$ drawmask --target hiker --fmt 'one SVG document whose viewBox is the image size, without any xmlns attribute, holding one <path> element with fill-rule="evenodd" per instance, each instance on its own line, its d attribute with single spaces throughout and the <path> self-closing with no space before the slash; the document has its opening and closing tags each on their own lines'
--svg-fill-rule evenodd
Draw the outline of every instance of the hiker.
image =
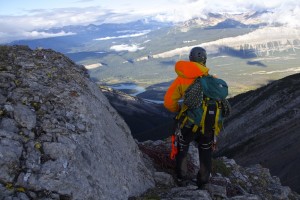
<svg viewBox="0 0 300 200">
<path fill-rule="evenodd" d="M 203 125 L 194 125 L 193 123 L 181 122 L 187 120 L 182 120 L 183 118 L 177 115 L 176 118 L 177 124 L 181 125 L 178 131 L 179 131 L 180 135 L 176 134 L 177 141 L 176 160 L 176 168 L 177 182 L 179 186 L 185 186 L 191 183 L 191 177 L 188 177 L 187 166 L 187 155 L 190 142 L 194 141 L 198 142 L 198 146 L 200 165 L 200 169 L 197 175 L 197 184 L 199 188 L 203 188 L 204 184 L 208 183 L 212 167 L 212 152 L 216 147 L 216 140 L 215 133 L 219 134 L 212 125 L 206 125 L 205 130 Z M 169 87 L 164 98 L 164 105 L 169 111 L 182 114 L 189 109 L 182 103 L 180 106 L 179 100 L 185 97 L 187 89 L 193 84 L 198 77 L 206 77 L 210 76 L 212 79 L 216 79 L 208 74 L 209 68 L 206 67 L 207 54 L 205 49 L 201 47 L 195 47 L 191 49 L 189 56 L 189 61 L 178 61 L 175 65 L 175 70 L 178 76 Z M 199 94 L 198 97 L 194 97 L 193 99 L 201 98 L 200 103 L 204 97 Z M 208 120 L 203 119 L 202 123 L 207 123 Z M 172 143 L 175 136 L 173 134 Z M 227 87 L 226 82 L 225 85 Z"/>
</svg>

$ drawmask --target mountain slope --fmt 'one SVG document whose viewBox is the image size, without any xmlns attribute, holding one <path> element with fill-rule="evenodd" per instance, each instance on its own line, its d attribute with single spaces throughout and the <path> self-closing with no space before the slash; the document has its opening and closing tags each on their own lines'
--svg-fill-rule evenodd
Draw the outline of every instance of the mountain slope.
<svg viewBox="0 0 300 200">
<path fill-rule="evenodd" d="M 232 114 L 229 119 L 224 131 L 220 137 L 220 146 L 219 155 L 225 155 L 236 159 L 241 164 L 246 165 L 258 163 L 270 169 L 271 173 L 280 177 L 284 185 L 288 185 L 293 189 L 300 192 L 300 177 L 299 173 L 300 165 L 299 149 L 300 143 L 300 123 L 300 74 L 294 74 L 269 84 L 254 91 L 250 91 L 246 93 L 239 95 L 231 99 L 233 110 Z"/>
<path fill-rule="evenodd" d="M 140 141 L 164 139 L 170 135 L 169 128 L 172 124 L 172 115 L 164 108 L 162 104 L 158 104 L 147 101 L 140 98 L 131 96 L 123 92 L 115 90 L 102 86 L 101 89 L 103 93 L 108 99 L 111 104 L 118 112 L 124 119 L 130 128 L 134 138 Z"/>
</svg>

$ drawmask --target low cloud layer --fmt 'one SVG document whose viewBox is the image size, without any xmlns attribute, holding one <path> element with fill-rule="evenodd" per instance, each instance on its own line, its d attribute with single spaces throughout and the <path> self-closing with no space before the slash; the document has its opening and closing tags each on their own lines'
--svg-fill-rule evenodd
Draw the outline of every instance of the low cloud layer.
<svg viewBox="0 0 300 200">
<path fill-rule="evenodd" d="M 263 15 L 263 21 L 270 24 L 280 23 L 292 27 L 300 27 L 300 2 L 297 0 L 275 0 L 271 1 L 267 0 L 254 0 L 250 1 L 238 0 L 223 1 L 217 0 L 159 0 L 149 3 L 142 1 L 135 1 L 124 3 L 120 3 L 120 1 L 112 0 L 112 2 L 102 7 L 98 6 L 59 8 L 39 9 L 29 10 L 26 14 L 10 16 L 0 14 L 0 43 L 8 42 L 13 40 L 22 39 L 31 39 L 30 33 L 39 32 L 38 30 L 71 25 L 82 25 L 108 23 L 127 22 L 143 18 L 150 18 L 161 21 L 176 22 L 185 21 L 197 17 L 201 17 L 206 18 L 208 13 L 232 13 L 251 12 L 268 10 L 270 12 Z M 48 37 L 45 33 L 44 37 Z"/>
<path fill-rule="evenodd" d="M 138 45 L 134 44 L 132 45 L 123 44 L 119 45 L 115 45 L 110 47 L 110 49 L 118 52 L 123 51 L 136 52 L 136 51 L 144 49 L 144 47 L 139 47 Z"/>
<path fill-rule="evenodd" d="M 101 41 L 106 40 L 119 39 L 124 38 L 128 38 L 137 37 L 145 35 L 151 31 L 147 30 L 141 32 L 130 34 L 124 35 L 112 37 L 107 37 L 94 39 L 97 40 Z"/>
<path fill-rule="evenodd" d="M 68 32 L 64 32 L 64 31 L 56 33 L 49 33 L 41 31 L 42 32 L 36 31 L 19 31 L 19 32 L 12 33 L 14 34 L 0 32 L 0 43 L 4 43 L 8 41 L 12 41 L 22 39 L 37 39 L 44 38 L 59 37 L 64 36 L 73 35 L 76 33 Z"/>
</svg>

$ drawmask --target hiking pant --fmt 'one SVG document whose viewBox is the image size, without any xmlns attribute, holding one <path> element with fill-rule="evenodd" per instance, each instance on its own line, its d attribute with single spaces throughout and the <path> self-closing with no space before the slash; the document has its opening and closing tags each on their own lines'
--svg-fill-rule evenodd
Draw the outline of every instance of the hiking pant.
<svg viewBox="0 0 300 200">
<path fill-rule="evenodd" d="M 198 131 L 195 133 L 192 132 L 192 128 L 188 128 L 184 127 L 185 128 L 181 129 L 182 136 L 178 141 L 177 146 L 178 144 L 178 149 L 179 151 L 176 157 L 176 170 L 177 178 L 182 179 L 188 179 L 188 175 L 187 156 L 188 151 L 190 142 L 191 142 L 195 140 L 198 144 L 198 148 L 200 165 L 200 169 L 197 175 L 197 184 L 200 188 L 202 186 L 209 181 L 210 174 L 212 169 L 212 143 L 214 138 L 214 134 L 213 133 L 207 134 L 209 133 L 203 134 Z"/>
</svg>

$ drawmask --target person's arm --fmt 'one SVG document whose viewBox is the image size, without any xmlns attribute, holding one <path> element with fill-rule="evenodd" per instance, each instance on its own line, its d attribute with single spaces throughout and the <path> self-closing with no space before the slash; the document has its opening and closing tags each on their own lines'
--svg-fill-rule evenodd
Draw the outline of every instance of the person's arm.
<svg viewBox="0 0 300 200">
<path fill-rule="evenodd" d="M 225 116 L 225 118 L 230 116 L 231 112 L 231 106 L 227 99 L 223 99 L 222 101 L 221 99 L 222 109 L 222 114 L 224 118 Z"/>
<path fill-rule="evenodd" d="M 171 84 L 166 93 L 164 97 L 164 104 L 165 108 L 172 112 L 179 112 L 180 110 L 180 106 L 178 102 L 181 98 L 182 97 L 182 93 L 180 85 L 180 82 L 178 78 L 176 78 L 172 84 Z"/>
</svg>

